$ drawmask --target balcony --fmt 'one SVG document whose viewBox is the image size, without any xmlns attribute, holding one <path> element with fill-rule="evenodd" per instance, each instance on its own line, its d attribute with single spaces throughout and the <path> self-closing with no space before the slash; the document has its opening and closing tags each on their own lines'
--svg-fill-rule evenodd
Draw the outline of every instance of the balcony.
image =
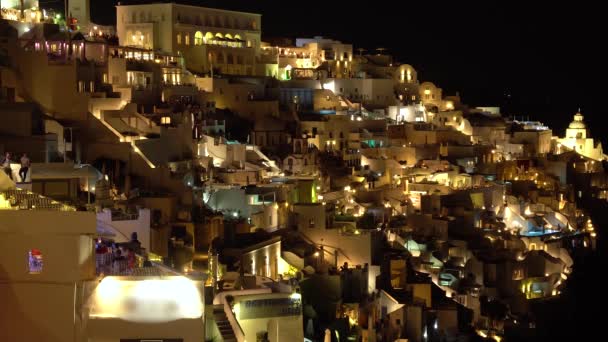
<svg viewBox="0 0 608 342">
<path fill-rule="evenodd" d="M 36 210 L 59 211 L 77 211 L 74 207 L 69 206 L 38 194 L 33 193 L 25 190 L 17 189 L 11 189 L 0 192 L 0 210 Z"/>
</svg>

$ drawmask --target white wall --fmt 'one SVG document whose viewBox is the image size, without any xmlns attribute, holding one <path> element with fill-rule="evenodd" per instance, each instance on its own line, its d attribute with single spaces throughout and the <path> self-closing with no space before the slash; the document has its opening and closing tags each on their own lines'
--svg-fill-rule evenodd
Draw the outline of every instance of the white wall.
<svg viewBox="0 0 608 342">
<path fill-rule="evenodd" d="M 1 341 L 41 341 L 56 342 L 75 341 L 75 334 L 76 330 L 74 325 L 75 307 L 75 283 L 48 283 L 38 281 L 34 282 L 8 283 L 0 282 L 0 302 L 3 308 L 0 317 Z M 24 271 L 27 265 L 24 258 L 19 258 L 22 264 L 22 271 Z"/>
<path fill-rule="evenodd" d="M 273 316 L 269 313 L 270 316 L 250 319 L 242 319 L 245 309 L 245 302 L 249 300 L 280 299 L 290 298 L 292 294 L 280 293 L 274 293 L 265 295 L 235 296 L 235 304 L 237 315 L 237 319 L 244 332 L 247 341 L 255 341 L 257 332 L 268 331 L 268 337 L 271 342 L 288 341 L 304 341 L 303 330 L 302 305 L 301 305 L 299 314 L 279 316 Z"/>
<path fill-rule="evenodd" d="M 162 323 L 146 324 L 129 322 L 116 319 L 99 319 L 89 320 L 87 330 L 88 342 L 119 342 L 123 339 L 157 339 L 182 338 L 184 342 L 195 342 L 204 341 L 205 337 L 204 322 L 202 318 L 197 319 L 182 319 L 170 322 Z"/>
<path fill-rule="evenodd" d="M 84 212 L 0 210 L 0 302 L 5 309 L 0 316 L 0 341 L 75 341 L 76 332 L 75 308 L 78 289 L 84 280 L 93 279 L 95 275 L 95 267 L 92 237 L 95 233 L 95 217 L 94 213 Z M 28 252 L 34 248 L 40 250 L 43 264 L 41 273 L 30 274 L 28 263 Z"/>
<path fill-rule="evenodd" d="M 97 214 L 97 220 L 103 222 L 106 227 L 112 228 L 118 232 L 115 238 L 115 242 L 126 242 L 130 241 L 131 235 L 133 232 L 137 232 L 138 239 L 141 243 L 141 247 L 145 248 L 147 252 L 150 251 L 150 209 L 144 208 L 139 210 L 137 220 L 128 220 L 112 221 L 110 209 L 105 209 L 101 212 Z"/>
</svg>

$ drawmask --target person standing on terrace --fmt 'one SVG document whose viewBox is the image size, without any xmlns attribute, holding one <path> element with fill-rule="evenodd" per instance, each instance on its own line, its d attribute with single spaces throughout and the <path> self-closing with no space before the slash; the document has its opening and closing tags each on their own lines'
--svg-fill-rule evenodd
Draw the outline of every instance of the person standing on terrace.
<svg viewBox="0 0 608 342">
<path fill-rule="evenodd" d="M 13 180 L 12 171 L 10 164 L 11 164 L 11 156 L 10 152 L 6 152 L 1 164 L 4 171 L 9 177 L 12 181 Z"/>
<path fill-rule="evenodd" d="M 21 164 L 21 167 L 19 171 L 19 175 L 22 183 L 25 183 L 27 178 L 27 174 L 29 170 L 31 163 L 30 159 L 29 158 L 26 153 L 23 153 L 23 154 L 20 160 Z"/>
</svg>

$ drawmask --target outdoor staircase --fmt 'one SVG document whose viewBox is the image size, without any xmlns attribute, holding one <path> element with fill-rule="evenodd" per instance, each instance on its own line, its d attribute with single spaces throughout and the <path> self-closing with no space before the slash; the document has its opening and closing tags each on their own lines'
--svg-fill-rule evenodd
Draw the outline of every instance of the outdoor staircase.
<svg viewBox="0 0 608 342">
<path fill-rule="evenodd" d="M 214 306 L 213 310 L 213 314 L 216 324 L 224 342 L 237 342 L 237 339 L 232 328 L 228 319 L 225 313 L 222 305 L 217 305 L 219 306 Z"/>
</svg>

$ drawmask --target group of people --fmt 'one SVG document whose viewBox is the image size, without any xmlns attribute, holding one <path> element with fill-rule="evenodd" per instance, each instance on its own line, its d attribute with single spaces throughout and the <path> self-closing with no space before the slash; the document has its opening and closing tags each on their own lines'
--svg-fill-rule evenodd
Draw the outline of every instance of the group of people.
<svg viewBox="0 0 608 342">
<path fill-rule="evenodd" d="M 100 273 L 106 273 L 119 274 L 130 273 L 133 269 L 137 267 L 137 254 L 142 254 L 141 244 L 137 238 L 137 234 L 133 233 L 130 242 L 118 244 L 99 239 L 96 244 L 96 254 L 97 268 Z M 146 256 L 143 267 L 151 267 L 151 263 Z"/>
<path fill-rule="evenodd" d="M 98 267 L 98 271 L 101 273 L 123 274 L 128 273 L 137 266 L 137 260 L 135 252 L 132 248 L 128 247 L 118 246 L 115 244 L 108 245 L 103 241 L 97 244 L 96 252 L 96 256 Z"/>
<path fill-rule="evenodd" d="M 21 166 L 19 170 L 19 176 L 22 182 L 26 182 L 28 173 L 31 163 L 29 158 L 25 152 L 20 159 L 20 164 Z M 0 163 L 4 172 L 5 172 L 10 179 L 14 181 L 11 167 L 11 163 L 13 163 L 12 156 L 10 152 L 6 152 L 1 162 Z"/>
</svg>

